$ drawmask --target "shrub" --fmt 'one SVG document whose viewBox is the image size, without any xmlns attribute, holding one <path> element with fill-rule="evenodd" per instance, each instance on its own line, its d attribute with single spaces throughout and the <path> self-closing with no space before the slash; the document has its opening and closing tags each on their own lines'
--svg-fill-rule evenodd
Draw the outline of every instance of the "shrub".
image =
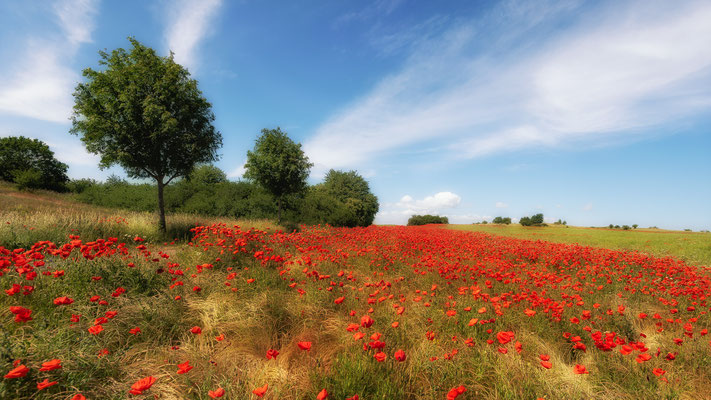
<svg viewBox="0 0 711 400">
<path fill-rule="evenodd" d="M 408 219 L 408 226 L 413 226 L 431 224 L 449 224 L 447 216 L 437 216 L 427 214 L 429 215 L 414 215 Z"/>
</svg>

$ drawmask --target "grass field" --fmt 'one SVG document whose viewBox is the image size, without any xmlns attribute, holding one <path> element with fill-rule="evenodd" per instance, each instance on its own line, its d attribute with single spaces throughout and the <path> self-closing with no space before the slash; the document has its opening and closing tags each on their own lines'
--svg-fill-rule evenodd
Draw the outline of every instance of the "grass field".
<svg viewBox="0 0 711 400">
<path fill-rule="evenodd" d="M 73 203 L 70 196 L 22 193 L 0 187 L 0 290 L 0 376 L 0 399 L 331 399 L 422 399 L 431 400 L 506 399 L 711 399 L 710 278 L 708 271 L 669 257 L 661 258 L 638 253 L 535 241 L 434 227 L 307 228 L 298 233 L 284 234 L 266 221 L 229 221 L 226 225 L 189 215 L 167 217 L 178 240 L 169 242 L 154 230 L 155 215 L 98 209 Z M 558 227 L 534 232 L 554 232 L 565 241 L 581 242 Z M 177 233 L 193 227 L 192 236 Z"/>
<path fill-rule="evenodd" d="M 581 245 L 633 251 L 638 251 L 660 256 L 672 256 L 686 261 L 693 264 L 711 266 L 711 233 L 676 231 L 657 229 L 642 229 L 630 230 L 578 227 L 558 225 L 550 225 L 546 227 L 526 227 L 516 224 L 507 225 L 489 224 L 472 224 L 470 225 L 448 225 L 448 228 L 467 231 L 482 232 L 497 235 L 533 240 L 543 240 L 561 243 L 577 243 Z"/>
</svg>

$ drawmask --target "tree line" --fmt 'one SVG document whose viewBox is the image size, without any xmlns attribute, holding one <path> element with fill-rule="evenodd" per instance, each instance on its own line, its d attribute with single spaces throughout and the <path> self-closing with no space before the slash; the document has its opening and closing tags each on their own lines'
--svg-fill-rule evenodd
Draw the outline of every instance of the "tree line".
<svg viewBox="0 0 711 400">
<path fill-rule="evenodd" d="M 222 144 L 222 135 L 213 125 L 215 118 L 210 104 L 199 89 L 197 82 L 184 67 L 174 61 L 173 54 L 164 57 L 130 37 L 131 49 L 118 48 L 110 52 L 100 51 L 99 69 L 86 68 L 83 72 L 84 81 L 78 84 L 73 94 L 75 102 L 70 133 L 79 136 L 88 151 L 99 156 L 101 169 L 117 165 L 123 168 L 129 178 L 154 180 L 154 185 L 133 185 L 113 179 L 103 184 L 87 181 L 68 182 L 66 164 L 57 161 L 47 146 L 39 141 L 25 138 L 5 138 L 0 153 L 0 170 L 6 171 L 0 178 L 27 189 L 74 190 L 86 201 L 96 203 L 120 201 L 138 193 L 155 190 L 155 205 L 158 209 L 160 230 L 166 231 L 166 206 L 171 210 L 201 210 L 209 214 L 217 212 L 238 217 L 270 216 L 275 208 L 278 222 L 282 222 L 283 211 L 294 222 L 327 223 L 339 226 L 366 226 L 371 224 L 379 208 L 377 198 L 370 192 L 369 183 L 354 171 L 329 171 L 322 183 L 310 187 L 306 182 L 312 165 L 297 143 L 293 142 L 282 129 L 264 129 L 247 156 L 244 176 L 248 182 L 228 182 L 221 171 L 208 165 L 219 159 L 218 151 Z M 266 206 L 266 198 L 274 201 L 271 207 Z M 133 204 L 147 204 L 145 200 Z"/>
</svg>

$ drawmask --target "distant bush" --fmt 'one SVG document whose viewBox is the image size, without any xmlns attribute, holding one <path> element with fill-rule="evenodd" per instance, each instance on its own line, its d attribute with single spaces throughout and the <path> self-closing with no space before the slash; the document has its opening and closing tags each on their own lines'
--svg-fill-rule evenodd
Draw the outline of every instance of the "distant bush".
<svg viewBox="0 0 711 400">
<path fill-rule="evenodd" d="M 542 213 L 540 213 L 529 217 L 527 216 L 523 217 L 519 219 L 519 223 L 523 226 L 546 226 L 543 223 L 544 218 Z"/>
<path fill-rule="evenodd" d="M 552 224 L 556 225 L 567 225 L 567 221 L 564 221 L 560 219 L 558 220 Z"/>
<path fill-rule="evenodd" d="M 413 226 L 431 224 L 449 224 L 447 216 L 423 215 L 414 215 L 408 219 L 408 226 Z"/>
<path fill-rule="evenodd" d="M 622 229 L 625 230 L 630 230 L 631 228 L 630 226 L 626 225 L 622 225 Z"/>
<path fill-rule="evenodd" d="M 70 192 L 78 194 L 82 193 L 90 187 L 99 184 L 99 182 L 93 179 L 75 179 L 70 181 L 65 185 Z"/>
<path fill-rule="evenodd" d="M 0 138 L 0 180 L 16 183 L 21 190 L 44 189 L 56 191 L 66 191 L 65 183 L 69 180 L 66 174 L 68 166 L 57 160 L 47 144 L 39 140 L 21 136 L 17 137 L 8 137 Z"/>
<path fill-rule="evenodd" d="M 505 217 L 497 216 L 499 217 L 495 217 L 492 221 L 492 223 L 497 224 L 507 224 L 505 225 L 511 224 L 511 218 L 509 217 Z"/>
</svg>

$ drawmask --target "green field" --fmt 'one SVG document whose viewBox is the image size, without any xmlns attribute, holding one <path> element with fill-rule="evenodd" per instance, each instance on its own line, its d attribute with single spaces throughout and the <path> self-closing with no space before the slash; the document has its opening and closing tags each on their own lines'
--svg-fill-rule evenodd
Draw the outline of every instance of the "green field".
<svg viewBox="0 0 711 400">
<path fill-rule="evenodd" d="M 516 224 L 507 225 L 485 224 L 474 224 L 470 225 L 448 225 L 448 228 L 467 231 L 482 232 L 498 235 L 534 240 L 541 240 L 564 243 L 575 243 L 588 246 L 644 252 L 658 256 L 670 256 L 681 259 L 689 263 L 704 266 L 711 266 L 711 233 L 664 230 L 660 229 L 644 229 L 628 230 L 601 228 L 592 228 L 557 225 L 552 225 L 544 227 L 526 227 Z"/>
</svg>

